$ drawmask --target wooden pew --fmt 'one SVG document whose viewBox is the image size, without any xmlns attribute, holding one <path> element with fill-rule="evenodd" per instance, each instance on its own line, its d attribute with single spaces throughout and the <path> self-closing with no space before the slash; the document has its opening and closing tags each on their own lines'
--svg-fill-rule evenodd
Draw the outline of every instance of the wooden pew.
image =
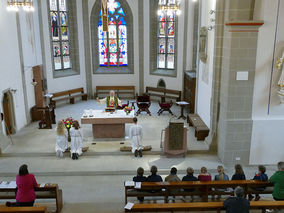
<svg viewBox="0 0 284 213">
<path fill-rule="evenodd" d="M 58 101 L 69 100 L 70 104 L 74 104 L 75 103 L 75 99 L 76 97 L 80 97 L 83 99 L 81 100 L 87 101 L 87 95 L 88 94 L 84 93 L 84 88 L 75 88 L 77 89 L 68 90 L 55 93 L 52 93 L 52 97 L 50 97 L 50 105 L 56 108 L 56 102 Z"/>
<path fill-rule="evenodd" d="M 223 202 L 206 202 L 208 203 L 200 202 L 194 202 L 192 203 L 168 203 L 140 204 L 134 204 L 134 205 L 131 210 L 129 210 L 125 209 L 125 212 L 167 212 L 186 211 L 212 211 L 219 212 L 224 209 L 223 204 Z M 250 204 L 250 209 L 260 210 L 264 213 L 266 212 L 266 209 L 284 209 L 284 201 L 251 201 Z"/>
<path fill-rule="evenodd" d="M 63 206 L 62 190 L 60 189 L 59 188 L 57 184 L 46 184 L 45 187 L 39 187 L 35 188 L 36 198 L 37 199 L 55 199 L 56 203 L 56 213 L 60 213 L 61 210 Z M 16 188 L 1 188 L 0 191 L 0 200 L 16 199 Z"/>
<path fill-rule="evenodd" d="M 196 137 L 198 141 L 204 141 L 207 136 L 209 135 L 209 131 L 210 131 L 206 124 L 203 121 L 200 117 L 199 115 L 195 114 L 189 114 L 187 117 L 187 121 L 190 127 L 191 125 L 195 130 L 195 137 Z"/>
<path fill-rule="evenodd" d="M 176 90 L 172 90 L 163 88 L 150 87 L 146 87 L 146 92 L 149 96 L 160 97 L 162 101 L 162 99 L 172 99 L 176 101 L 180 101 L 181 99 L 181 91 Z"/>
<path fill-rule="evenodd" d="M 122 98 L 130 98 L 135 99 L 136 94 L 135 93 L 135 86 L 96 86 L 96 92 L 95 97 L 100 97 L 100 95 L 103 95 L 103 97 L 108 96 L 108 95 L 111 90 L 115 91 L 117 97 Z M 129 95 L 129 97 L 128 97 L 124 95 Z"/>
<path fill-rule="evenodd" d="M 47 213 L 47 210 L 45 206 L 41 206 L 27 207 L 8 207 L 1 205 L 0 208 L 0 213 L 23 213 L 21 212 L 26 213 Z"/>
<path fill-rule="evenodd" d="M 230 191 L 224 191 L 212 190 L 212 188 L 234 188 L 240 186 L 244 188 L 245 195 L 251 192 L 251 188 L 270 187 L 274 185 L 269 182 L 263 182 L 252 180 L 232 180 L 230 181 L 192 181 L 170 182 L 142 182 L 140 190 L 136 190 L 133 186 L 125 186 L 125 203 L 129 202 L 128 201 L 128 197 L 164 197 L 165 202 L 168 202 L 168 196 L 190 196 L 197 195 L 203 197 L 203 201 L 208 202 L 208 195 L 231 195 L 234 193 Z M 260 194 L 270 194 L 273 192 L 268 190 L 269 191 L 262 191 L 264 192 L 256 191 Z M 185 191 L 182 189 L 196 189 L 191 192 Z M 152 193 L 153 190 L 158 192 Z"/>
</svg>

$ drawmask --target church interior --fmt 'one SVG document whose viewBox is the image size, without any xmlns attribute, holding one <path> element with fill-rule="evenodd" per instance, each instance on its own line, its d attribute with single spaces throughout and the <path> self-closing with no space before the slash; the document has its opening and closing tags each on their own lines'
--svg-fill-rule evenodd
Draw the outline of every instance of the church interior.
<svg viewBox="0 0 284 213">
<path fill-rule="evenodd" d="M 284 64 L 284 0 L 0 0 L 0 211 L 1 212 L 96 212 L 100 213 L 147 212 L 226 212 L 225 201 L 234 194 L 239 185 L 243 189 L 244 195 L 250 202 L 251 212 L 284 211 Z M 34 187 L 36 198 L 33 207 L 20 207 L 18 178 L 22 165 L 27 165 L 29 172 L 35 176 L 38 186 Z M 282 174 L 282 197 L 275 197 L 276 183 L 269 179 L 277 173 Z M 240 164 L 246 180 L 232 179 Z M 163 181 L 148 181 L 156 167 Z M 141 166 L 144 172 L 145 181 L 133 181 Z M 179 181 L 192 171 L 199 181 Z M 264 169 L 268 177 L 265 181 L 256 181 L 255 177 Z M 204 173 L 210 175 L 210 181 L 203 181 L 198 177 Z M 178 175 L 178 181 L 166 181 L 169 175 Z M 64 149 L 58 145 L 61 135 L 66 145 Z M 15 203 L 16 207 L 7 207 L 7 202 Z M 63 134 L 59 132 L 61 123 Z M 261 185 L 263 190 L 257 191 Z"/>
</svg>

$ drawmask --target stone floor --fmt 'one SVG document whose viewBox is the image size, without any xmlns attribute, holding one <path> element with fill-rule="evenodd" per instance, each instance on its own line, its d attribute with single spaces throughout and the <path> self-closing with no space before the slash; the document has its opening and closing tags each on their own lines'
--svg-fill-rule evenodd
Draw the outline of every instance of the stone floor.
<svg viewBox="0 0 284 213">
<path fill-rule="evenodd" d="M 55 130 L 38 130 L 36 122 L 31 124 L 21 130 L 13 136 L 14 144 L 8 147 L 0 157 L 0 180 L 14 180 L 20 165 L 24 163 L 28 164 L 30 172 L 34 173 L 39 183 L 58 183 L 63 192 L 64 207 L 62 213 L 68 213 L 79 212 L 86 213 L 90 212 L 101 213 L 122 213 L 124 205 L 124 189 L 123 184 L 125 180 L 131 180 L 139 166 L 145 168 L 145 175 L 149 175 L 149 170 L 152 165 L 156 165 L 163 178 L 169 173 L 169 169 L 173 166 L 177 166 L 179 176 L 182 177 L 185 173 L 186 168 L 190 166 L 194 168 L 197 175 L 202 166 L 206 166 L 211 174 L 215 176 L 217 166 L 222 164 L 217 156 L 205 154 L 192 154 L 188 155 L 184 158 L 167 158 L 160 154 L 160 138 L 161 130 L 166 127 L 171 117 L 166 113 L 158 117 L 155 112 L 159 109 L 157 103 L 153 103 L 150 110 L 153 112 L 153 116 L 143 115 L 138 117 L 140 123 L 144 129 L 144 145 L 152 145 L 153 151 L 143 156 L 143 158 L 135 158 L 129 153 L 121 153 L 119 150 L 121 141 L 96 141 L 96 145 L 92 145 L 93 141 L 91 131 L 91 127 L 87 125 L 83 125 L 83 130 L 85 138 L 84 145 L 89 146 L 90 150 L 86 153 L 77 161 L 72 161 L 66 153 L 63 159 L 56 158 L 54 153 L 55 137 Z M 60 105 L 56 110 L 57 120 L 70 116 L 79 120 L 84 109 L 95 108 L 103 109 L 103 106 L 99 105 L 94 101 L 89 101 L 85 102 L 79 102 L 74 105 Z M 193 130 L 189 127 L 188 136 L 188 148 L 192 150 L 208 150 L 208 145 L 204 142 L 198 142 L 194 137 Z M 244 168 L 246 174 L 248 179 L 252 178 L 257 168 L 254 166 Z M 276 169 L 275 166 L 267 166 L 268 175 L 272 175 Z M 226 172 L 230 177 L 233 173 L 233 167 L 225 167 Z M 179 115 L 180 111 L 178 107 L 174 106 L 173 111 L 175 115 Z M 50 210 L 54 209 L 54 205 L 49 202 L 43 204 L 48 205 Z M 271 196 L 266 196 L 261 199 L 271 199 Z M 125 144 L 130 144 L 129 139 L 126 139 Z M 37 205 L 42 202 L 44 201 L 37 201 Z M 129 126 L 127 126 L 126 135 L 128 131 Z M 132 202 L 137 202 L 134 198 Z"/>
<path fill-rule="evenodd" d="M 53 125 L 53 130 L 38 130 L 37 121 L 20 130 L 17 134 L 13 136 L 13 146 L 10 146 L 3 152 L 8 153 L 53 153 L 54 151 L 56 134 L 55 131 L 56 125 Z M 152 116 L 146 115 L 144 113 L 138 116 L 139 122 L 143 127 L 144 135 L 143 141 L 144 145 L 151 145 L 154 151 L 161 151 L 160 145 L 161 141 L 161 132 L 168 124 L 170 120 L 176 120 L 177 118 L 170 115 L 166 112 L 160 116 L 157 116 L 157 112 L 159 108 L 157 102 L 152 102 L 150 109 Z M 84 140 L 84 146 L 89 146 L 91 152 L 118 152 L 121 146 L 130 146 L 131 143 L 128 137 L 130 124 L 126 124 L 126 139 L 121 141 L 108 141 L 98 140 L 94 141 L 92 134 L 92 125 L 82 125 Z M 86 101 L 80 101 L 73 105 L 67 104 L 61 104 L 56 109 L 56 119 L 59 120 L 69 117 L 73 117 L 75 119 L 80 121 L 80 119 L 83 113 L 84 109 L 104 109 L 104 106 L 99 104 L 93 100 Z M 188 128 L 187 140 L 188 142 L 188 150 L 208 150 L 208 144 L 203 141 L 197 141 L 194 135 L 194 129 L 187 124 L 185 120 L 180 119 L 179 121 L 183 121 Z M 173 106 L 171 111 L 178 117 L 180 113 L 180 108 L 177 106 Z M 124 141 L 123 145 L 119 144 Z"/>
</svg>

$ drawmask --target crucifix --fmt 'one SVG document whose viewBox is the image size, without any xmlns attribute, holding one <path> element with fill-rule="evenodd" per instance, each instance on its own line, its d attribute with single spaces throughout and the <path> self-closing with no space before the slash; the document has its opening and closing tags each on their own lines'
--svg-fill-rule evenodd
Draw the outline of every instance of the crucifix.
<svg viewBox="0 0 284 213">
<path fill-rule="evenodd" d="M 101 0 L 101 4 L 102 18 L 103 31 L 108 32 L 108 4 L 107 6 L 108 0 Z"/>
</svg>

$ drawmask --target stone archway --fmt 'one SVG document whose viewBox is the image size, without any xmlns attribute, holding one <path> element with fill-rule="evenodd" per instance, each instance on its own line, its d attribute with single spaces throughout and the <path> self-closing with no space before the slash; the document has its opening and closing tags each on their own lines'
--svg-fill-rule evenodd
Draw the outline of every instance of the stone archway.
<svg viewBox="0 0 284 213">
<path fill-rule="evenodd" d="M 4 124 L 4 129 L 6 130 L 6 134 L 8 135 L 17 133 L 16 132 L 15 114 L 14 107 L 13 94 L 9 91 L 3 94 L 2 104 L 3 108 Z"/>
</svg>

